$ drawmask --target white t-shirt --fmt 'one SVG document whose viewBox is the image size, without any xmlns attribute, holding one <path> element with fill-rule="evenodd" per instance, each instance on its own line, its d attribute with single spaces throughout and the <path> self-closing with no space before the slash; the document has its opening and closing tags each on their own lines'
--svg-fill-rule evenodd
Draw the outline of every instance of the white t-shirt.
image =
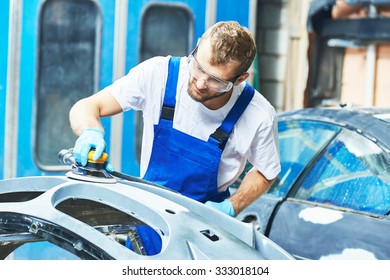
<svg viewBox="0 0 390 280">
<path fill-rule="evenodd" d="M 218 177 L 218 189 L 223 191 L 236 180 L 243 170 L 247 160 L 254 166 L 268 179 L 274 179 L 280 171 L 279 148 L 277 134 L 277 120 L 275 110 L 271 105 L 257 90 L 253 98 L 232 131 L 222 154 Z M 106 88 L 117 100 L 124 111 L 132 109 L 143 111 L 144 129 L 142 143 L 140 176 L 143 177 L 147 169 L 152 149 L 154 130 L 154 125 L 158 124 L 163 102 L 168 70 L 169 55 L 168 57 L 155 57 L 145 61 L 130 70 L 128 74 L 113 83 Z M 187 93 L 189 74 L 186 57 L 181 58 L 177 88 L 176 103 L 173 127 L 178 130 L 197 138 L 207 141 L 210 135 L 219 127 L 241 93 L 245 86 L 245 82 L 234 87 L 232 95 L 228 103 L 218 110 L 210 110 L 202 104 L 193 100 Z"/>
</svg>

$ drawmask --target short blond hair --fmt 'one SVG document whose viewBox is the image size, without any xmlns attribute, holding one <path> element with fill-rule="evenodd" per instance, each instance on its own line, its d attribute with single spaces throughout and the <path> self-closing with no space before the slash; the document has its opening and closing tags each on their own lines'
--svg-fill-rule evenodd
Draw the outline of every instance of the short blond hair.
<svg viewBox="0 0 390 280">
<path fill-rule="evenodd" d="M 210 40 L 212 54 L 210 64 L 213 65 L 222 65 L 231 62 L 235 62 L 239 64 L 237 76 L 247 72 L 253 61 L 257 50 L 255 41 L 248 29 L 243 27 L 238 23 L 234 21 L 223 21 L 217 23 L 212 26 L 204 33 L 200 39 L 199 44 L 208 39 Z"/>
</svg>

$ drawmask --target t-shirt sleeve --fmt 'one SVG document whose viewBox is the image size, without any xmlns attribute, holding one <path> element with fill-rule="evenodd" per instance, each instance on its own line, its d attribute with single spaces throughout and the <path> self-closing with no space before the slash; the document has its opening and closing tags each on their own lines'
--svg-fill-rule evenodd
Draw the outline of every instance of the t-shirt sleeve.
<svg viewBox="0 0 390 280">
<path fill-rule="evenodd" d="M 162 99 L 162 94 L 164 90 L 167 76 L 167 68 L 169 57 L 155 57 L 141 63 L 130 70 L 128 74 L 117 80 L 106 88 L 117 100 L 124 112 L 131 109 L 136 110 L 144 110 L 148 108 L 152 108 L 154 105 L 149 103 L 156 103 L 160 104 Z"/>
<path fill-rule="evenodd" d="M 255 167 L 269 180 L 274 179 L 278 175 L 281 170 L 278 138 L 277 117 L 275 116 L 272 123 L 264 127 L 260 127 L 258 130 L 251 146 L 251 150 L 250 154 L 248 158 L 249 162 Z"/>
</svg>

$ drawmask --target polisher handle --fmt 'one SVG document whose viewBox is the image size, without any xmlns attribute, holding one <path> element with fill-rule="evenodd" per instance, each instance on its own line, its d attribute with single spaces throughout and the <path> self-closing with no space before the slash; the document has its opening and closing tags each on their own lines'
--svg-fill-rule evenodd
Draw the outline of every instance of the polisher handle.
<svg viewBox="0 0 390 280">
<path fill-rule="evenodd" d="M 58 154 L 58 158 L 60 162 L 66 165 L 71 165 L 69 166 L 76 165 L 76 162 L 73 155 L 73 151 L 70 149 L 62 149 Z"/>
<path fill-rule="evenodd" d="M 93 159 L 95 152 L 95 150 L 93 149 L 89 151 L 88 156 L 88 163 L 93 163 L 104 164 L 108 159 L 108 154 L 104 152 L 103 152 L 101 156 L 96 160 Z"/>
</svg>

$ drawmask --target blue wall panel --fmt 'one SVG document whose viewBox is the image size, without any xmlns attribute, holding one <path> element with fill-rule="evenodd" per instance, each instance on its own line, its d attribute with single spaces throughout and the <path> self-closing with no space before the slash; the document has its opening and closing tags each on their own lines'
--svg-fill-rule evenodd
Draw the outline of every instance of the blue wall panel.
<svg viewBox="0 0 390 280">
<path fill-rule="evenodd" d="M 114 39 L 115 12 L 115 1 L 109 0 L 99 0 L 100 10 L 101 8 L 102 14 L 103 27 L 102 34 L 101 60 L 100 77 L 100 90 L 111 84 L 113 80 L 113 61 Z M 105 139 L 107 142 L 107 152 L 109 153 L 110 142 L 109 144 L 111 129 L 111 125 L 110 118 L 102 118 L 102 124 L 105 130 Z"/>
<path fill-rule="evenodd" d="M 5 116 L 6 93 L 7 79 L 7 67 L 8 45 L 8 33 L 9 11 L 9 1 L 0 1 L 0 25 L 2 32 L 0 42 L 0 116 L 1 120 L 0 127 L 0 180 L 4 175 L 4 152 Z"/>
<path fill-rule="evenodd" d="M 34 136 L 36 126 L 35 119 L 36 114 L 35 107 L 35 94 L 37 74 L 36 69 L 38 61 L 37 62 L 39 31 L 39 16 L 41 7 L 45 1 L 34 0 L 24 1 L 23 10 L 22 34 L 20 78 L 21 76 L 20 91 L 19 124 L 18 161 L 17 176 L 46 175 L 46 172 L 39 169 L 34 159 Z M 100 88 L 103 88 L 112 82 L 113 64 L 113 50 L 115 1 L 109 0 L 98 0 L 103 18 L 102 35 L 102 46 L 100 76 Z M 110 123 L 110 118 L 103 119 L 103 124 L 107 132 L 107 139 L 109 139 Z"/>
<path fill-rule="evenodd" d="M 217 10 L 216 20 L 219 21 L 233 20 L 238 22 L 242 25 L 248 27 L 249 23 L 249 7 L 250 1 L 248 0 L 226 0 L 222 1 L 217 1 L 218 5 Z"/>
<path fill-rule="evenodd" d="M 17 176 L 36 175 L 38 171 L 32 159 L 33 152 L 32 147 L 32 132 L 35 127 L 33 115 L 34 101 L 34 93 L 36 78 L 36 57 L 38 21 L 39 0 L 32 0 L 23 2 L 23 13 L 21 46 L 20 79 L 19 117 L 18 140 L 18 155 Z"/>
</svg>

